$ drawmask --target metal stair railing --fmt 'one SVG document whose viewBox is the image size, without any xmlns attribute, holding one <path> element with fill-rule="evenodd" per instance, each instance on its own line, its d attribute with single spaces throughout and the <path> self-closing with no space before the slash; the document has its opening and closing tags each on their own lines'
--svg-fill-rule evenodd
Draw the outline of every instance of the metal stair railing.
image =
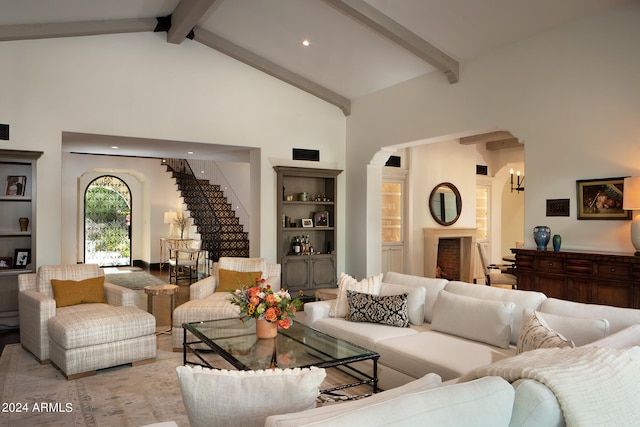
<svg viewBox="0 0 640 427">
<path fill-rule="evenodd" d="M 184 192 L 183 196 L 187 205 L 194 206 L 202 206 L 207 212 L 207 218 L 203 217 L 198 210 L 191 211 L 194 222 L 201 236 L 202 244 L 202 249 L 206 251 L 209 263 L 218 261 L 221 253 L 220 242 L 220 234 L 221 226 L 215 211 L 211 205 L 201 185 L 185 159 L 163 159 L 163 163 L 168 169 L 174 173 L 180 190 Z M 184 191 L 189 188 L 193 190 L 190 191 Z"/>
<path fill-rule="evenodd" d="M 187 161 L 194 171 L 200 171 L 199 175 L 199 179 L 205 179 L 214 184 L 219 185 L 221 190 L 227 198 L 240 222 L 243 226 L 244 231 L 250 236 L 250 215 L 233 188 L 220 167 L 216 162 L 208 160 L 191 159 Z"/>
</svg>

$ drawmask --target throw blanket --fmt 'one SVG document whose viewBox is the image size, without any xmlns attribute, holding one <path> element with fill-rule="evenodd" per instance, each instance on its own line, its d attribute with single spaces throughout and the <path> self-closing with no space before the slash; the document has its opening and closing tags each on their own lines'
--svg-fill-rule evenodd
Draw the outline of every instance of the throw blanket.
<svg viewBox="0 0 640 427">
<path fill-rule="evenodd" d="M 548 387 L 555 395 L 563 412 L 567 427 L 578 426 L 626 426 L 637 425 L 640 421 L 640 364 L 636 363 L 624 351 L 606 348 L 552 348 L 529 351 L 474 370 L 461 378 L 459 383 L 486 376 L 499 376 L 512 383 L 519 379 L 534 379 Z"/>
</svg>

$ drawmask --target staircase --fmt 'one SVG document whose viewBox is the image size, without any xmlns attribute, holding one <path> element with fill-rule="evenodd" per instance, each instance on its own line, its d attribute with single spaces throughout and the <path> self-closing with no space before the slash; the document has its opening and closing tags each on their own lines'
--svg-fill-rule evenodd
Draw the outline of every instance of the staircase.
<svg viewBox="0 0 640 427">
<path fill-rule="evenodd" d="M 249 257 L 249 243 L 248 236 L 239 220 L 219 185 L 212 184 L 207 180 L 197 179 L 193 173 L 187 161 L 182 159 L 164 159 L 163 163 L 176 181 L 178 188 L 189 211 L 194 225 L 201 237 L 202 249 L 207 251 L 209 260 L 215 262 L 222 256 L 237 257 Z"/>
</svg>

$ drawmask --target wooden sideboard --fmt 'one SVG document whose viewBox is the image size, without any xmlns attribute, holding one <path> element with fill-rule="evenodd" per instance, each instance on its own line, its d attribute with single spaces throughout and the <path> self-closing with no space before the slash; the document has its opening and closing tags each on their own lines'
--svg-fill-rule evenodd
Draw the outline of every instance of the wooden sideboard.
<svg viewBox="0 0 640 427">
<path fill-rule="evenodd" d="M 592 303 L 640 309 L 640 256 L 589 252 L 555 251 L 524 249 L 511 249 L 516 259 L 516 272 L 518 280 L 518 289 L 540 291 L 550 297 L 586 303 Z"/>
</svg>

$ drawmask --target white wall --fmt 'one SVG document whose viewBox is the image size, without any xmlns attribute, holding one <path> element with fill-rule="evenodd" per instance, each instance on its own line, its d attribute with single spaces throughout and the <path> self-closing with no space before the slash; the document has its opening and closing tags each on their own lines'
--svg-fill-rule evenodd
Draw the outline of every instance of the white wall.
<svg viewBox="0 0 640 427">
<path fill-rule="evenodd" d="M 459 219 L 449 228 L 475 228 L 476 224 L 475 209 L 476 205 L 475 194 L 476 183 L 475 176 L 476 147 L 461 145 L 456 141 L 444 141 L 411 148 L 411 164 L 409 170 L 412 185 L 409 195 L 413 201 L 411 213 L 412 221 L 408 244 L 406 248 L 410 254 L 411 274 L 424 275 L 424 235 L 423 228 L 442 228 L 431 216 L 428 205 L 429 196 L 434 187 L 443 182 L 450 182 L 458 188 L 462 201 L 462 210 Z"/>
<path fill-rule="evenodd" d="M 433 73 L 356 100 L 348 119 L 347 142 L 348 225 L 351 236 L 347 246 L 347 262 L 353 275 L 375 274 L 367 263 L 367 256 L 349 245 L 352 241 L 360 248 L 379 249 L 368 245 L 367 236 L 376 234 L 377 223 L 358 221 L 366 216 L 365 208 L 366 165 L 381 147 L 480 129 L 507 129 L 525 141 L 526 186 L 525 197 L 525 246 L 534 247 L 531 231 L 537 224 L 545 224 L 563 237 L 563 248 L 633 253 L 629 235 L 630 221 L 577 221 L 575 181 L 581 179 L 640 175 L 640 84 L 640 55 L 636 54 L 640 37 L 640 2 L 630 2 L 596 16 L 566 25 L 519 43 L 515 43 L 462 65 L 460 83 L 450 85 L 441 73 Z M 568 197 L 571 201 L 571 217 L 545 217 L 546 199 Z"/>
<path fill-rule="evenodd" d="M 252 157 L 252 171 L 257 170 L 258 176 L 252 178 L 258 188 L 252 193 L 250 210 L 258 226 L 251 225 L 252 232 L 257 231 L 258 253 L 273 262 L 276 258 L 275 217 L 275 173 L 271 166 L 290 162 L 292 148 L 320 148 L 323 164 L 312 166 L 344 168 L 346 119 L 339 109 L 321 100 L 193 41 L 187 40 L 179 45 L 168 44 L 164 33 L 142 33 L 123 35 L 114 35 L 6 42 L 0 43 L 0 83 L 4 101 L 0 105 L 0 118 L 11 126 L 11 141 L 1 143 L 0 148 L 45 151 L 38 163 L 37 265 L 57 264 L 68 257 L 61 226 L 68 218 L 63 217 L 61 142 L 63 131 L 245 146 L 260 148 L 258 158 Z M 344 269 L 344 243 L 338 240 L 339 268 Z M 345 193 L 341 191 L 338 202 L 344 203 Z M 338 212 L 340 222 L 344 217 L 344 208 Z"/>
</svg>

